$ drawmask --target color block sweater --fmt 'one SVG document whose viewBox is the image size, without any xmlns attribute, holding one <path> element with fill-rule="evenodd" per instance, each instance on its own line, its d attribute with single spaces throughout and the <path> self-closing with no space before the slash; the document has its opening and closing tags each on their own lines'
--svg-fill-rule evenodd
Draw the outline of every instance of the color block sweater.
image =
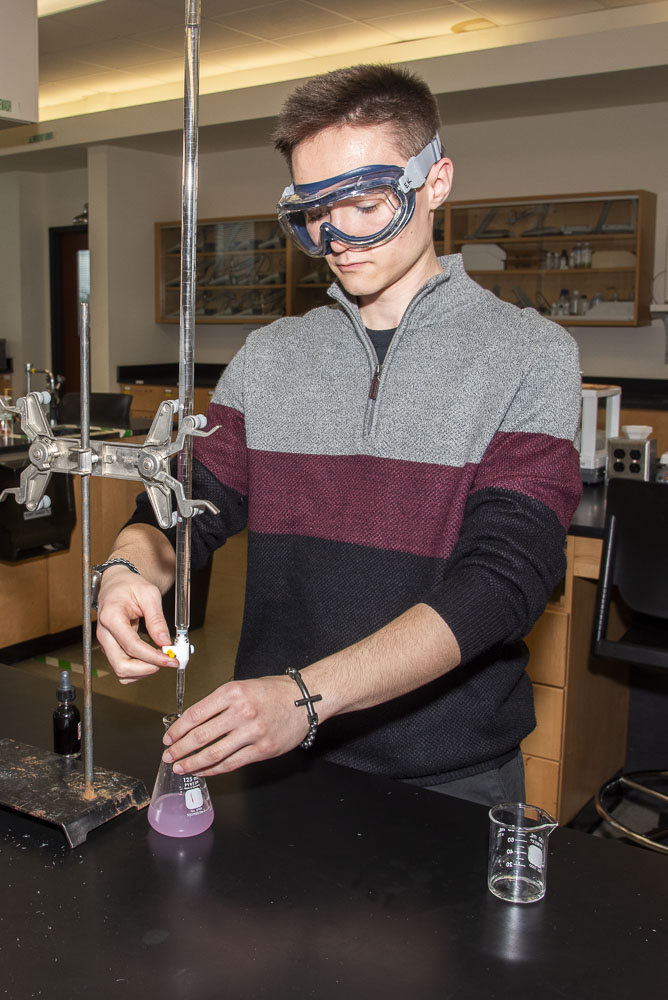
<svg viewBox="0 0 668 1000">
<path fill-rule="evenodd" d="M 248 526 L 247 592 L 235 676 L 245 678 L 281 673 L 290 665 L 302 668 L 369 635 L 418 602 L 429 604 L 450 626 L 461 648 L 462 665 L 427 685 L 379 706 L 330 719 L 321 727 L 313 751 L 344 765 L 428 785 L 485 770 L 508 759 L 536 723 L 523 641 L 564 573 L 564 536 L 581 493 L 578 457 L 573 444 L 580 415 L 580 377 L 576 345 L 566 331 L 530 310 L 507 305 L 469 279 L 458 255 L 441 259 L 442 273 L 430 280 L 411 301 L 392 340 L 376 382 L 377 359 L 355 303 L 336 283 L 328 292 L 334 302 L 299 317 L 285 317 L 253 333 L 222 375 L 209 408 L 209 425 L 221 430 L 194 445 L 193 493 L 213 499 L 221 515 L 198 514 L 193 523 L 193 559 L 202 560 L 232 534 Z M 144 500 L 133 519 L 152 523 L 152 513 Z"/>
</svg>

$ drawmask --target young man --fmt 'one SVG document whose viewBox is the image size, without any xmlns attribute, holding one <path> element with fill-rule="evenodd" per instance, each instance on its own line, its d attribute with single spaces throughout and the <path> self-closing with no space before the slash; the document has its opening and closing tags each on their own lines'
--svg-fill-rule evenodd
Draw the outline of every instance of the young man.
<svg viewBox="0 0 668 1000">
<path fill-rule="evenodd" d="M 578 459 L 573 444 L 581 410 L 577 349 L 567 333 L 534 312 L 503 303 L 469 279 L 458 256 L 437 260 L 432 239 L 433 215 L 451 191 L 452 163 L 441 153 L 436 101 L 422 81 L 390 66 L 359 66 L 315 78 L 296 90 L 281 112 L 275 140 L 295 179 L 279 202 L 279 218 L 288 235 L 310 255 L 324 255 L 335 277 L 328 305 L 255 331 L 227 368 L 214 394 L 208 421 L 222 430 L 194 444 L 195 493 L 212 499 L 222 513 L 200 515 L 193 521 L 193 553 L 201 559 L 247 524 L 249 531 L 247 596 L 235 678 L 186 711 L 168 732 L 165 758 L 179 762 L 174 769 L 213 775 L 291 750 L 303 742 L 332 761 L 484 802 L 523 798 L 523 771 L 518 745 L 535 724 L 524 637 L 564 573 L 563 537 L 581 492 Z M 174 551 L 144 503 L 118 538 L 113 557 L 131 560 L 137 572 L 116 563 L 102 576 L 97 637 L 121 681 L 137 679 L 174 662 L 139 639 L 134 627 L 142 614 L 157 645 L 169 643 L 159 599 L 174 579 Z"/>
</svg>

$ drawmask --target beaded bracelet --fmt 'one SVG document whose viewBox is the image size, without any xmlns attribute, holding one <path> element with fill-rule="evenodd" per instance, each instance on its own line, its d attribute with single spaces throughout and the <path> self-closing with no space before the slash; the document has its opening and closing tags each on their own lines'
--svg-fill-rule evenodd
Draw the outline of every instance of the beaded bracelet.
<svg viewBox="0 0 668 1000">
<path fill-rule="evenodd" d="M 313 745 L 318 727 L 318 716 L 313 707 L 313 703 L 322 699 L 322 695 L 315 695 L 311 696 L 299 672 L 296 668 L 290 667 L 284 672 L 288 675 L 297 683 L 304 698 L 296 700 L 294 703 L 296 707 L 306 706 L 307 710 L 309 723 L 309 730 L 307 736 L 299 745 L 301 749 L 308 749 Z"/>
</svg>

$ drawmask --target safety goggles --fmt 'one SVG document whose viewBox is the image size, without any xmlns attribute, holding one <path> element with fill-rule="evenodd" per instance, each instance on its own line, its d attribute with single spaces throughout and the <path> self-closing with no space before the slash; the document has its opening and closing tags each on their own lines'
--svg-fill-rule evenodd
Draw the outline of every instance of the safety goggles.
<svg viewBox="0 0 668 1000">
<path fill-rule="evenodd" d="M 404 168 L 393 165 L 372 165 L 358 168 L 325 180 L 303 185 L 291 185 L 286 188 L 277 207 L 279 223 L 289 238 L 309 256 L 318 257 L 330 254 L 333 240 L 353 250 L 362 250 L 383 245 L 397 236 L 412 218 L 415 208 L 415 193 L 424 183 L 431 168 L 442 156 L 440 139 L 437 134 L 418 155 L 410 159 Z"/>
</svg>

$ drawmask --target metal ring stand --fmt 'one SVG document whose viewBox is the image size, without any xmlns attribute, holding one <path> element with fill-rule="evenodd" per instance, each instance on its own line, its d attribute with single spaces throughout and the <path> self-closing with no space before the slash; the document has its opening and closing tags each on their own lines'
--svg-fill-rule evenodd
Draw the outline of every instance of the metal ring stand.
<svg viewBox="0 0 668 1000">
<path fill-rule="evenodd" d="M 11 494 L 31 512 L 51 504 L 45 492 L 53 472 L 80 477 L 82 500 L 82 605 L 84 678 L 83 763 L 7 739 L 0 740 L 0 804 L 61 827 L 71 847 L 81 844 L 89 831 L 131 807 L 145 807 L 150 800 L 142 781 L 93 766 L 91 575 L 90 519 L 90 476 L 142 481 L 160 527 L 176 526 L 176 550 L 175 643 L 163 649 L 177 657 L 177 712 L 182 713 L 185 670 L 192 648 L 189 643 L 190 597 L 191 517 L 204 511 L 219 513 L 211 502 L 192 499 L 192 437 L 214 434 L 218 427 L 205 431 L 206 418 L 193 415 L 199 72 L 199 36 L 202 0 L 185 0 L 185 63 L 182 213 L 178 428 L 175 441 L 171 438 L 176 404 L 170 400 L 161 403 L 143 445 L 90 440 L 90 336 L 88 303 L 81 303 L 79 319 L 81 370 L 81 438 L 56 438 L 42 408 L 51 401 L 48 393 L 28 392 L 11 407 L 0 397 L 0 410 L 20 416 L 21 429 L 29 441 L 29 464 L 22 472 L 19 487 L 3 490 L 0 502 Z M 170 458 L 178 454 L 178 478 L 171 475 Z M 175 497 L 177 511 L 172 513 L 171 496 Z"/>
</svg>

